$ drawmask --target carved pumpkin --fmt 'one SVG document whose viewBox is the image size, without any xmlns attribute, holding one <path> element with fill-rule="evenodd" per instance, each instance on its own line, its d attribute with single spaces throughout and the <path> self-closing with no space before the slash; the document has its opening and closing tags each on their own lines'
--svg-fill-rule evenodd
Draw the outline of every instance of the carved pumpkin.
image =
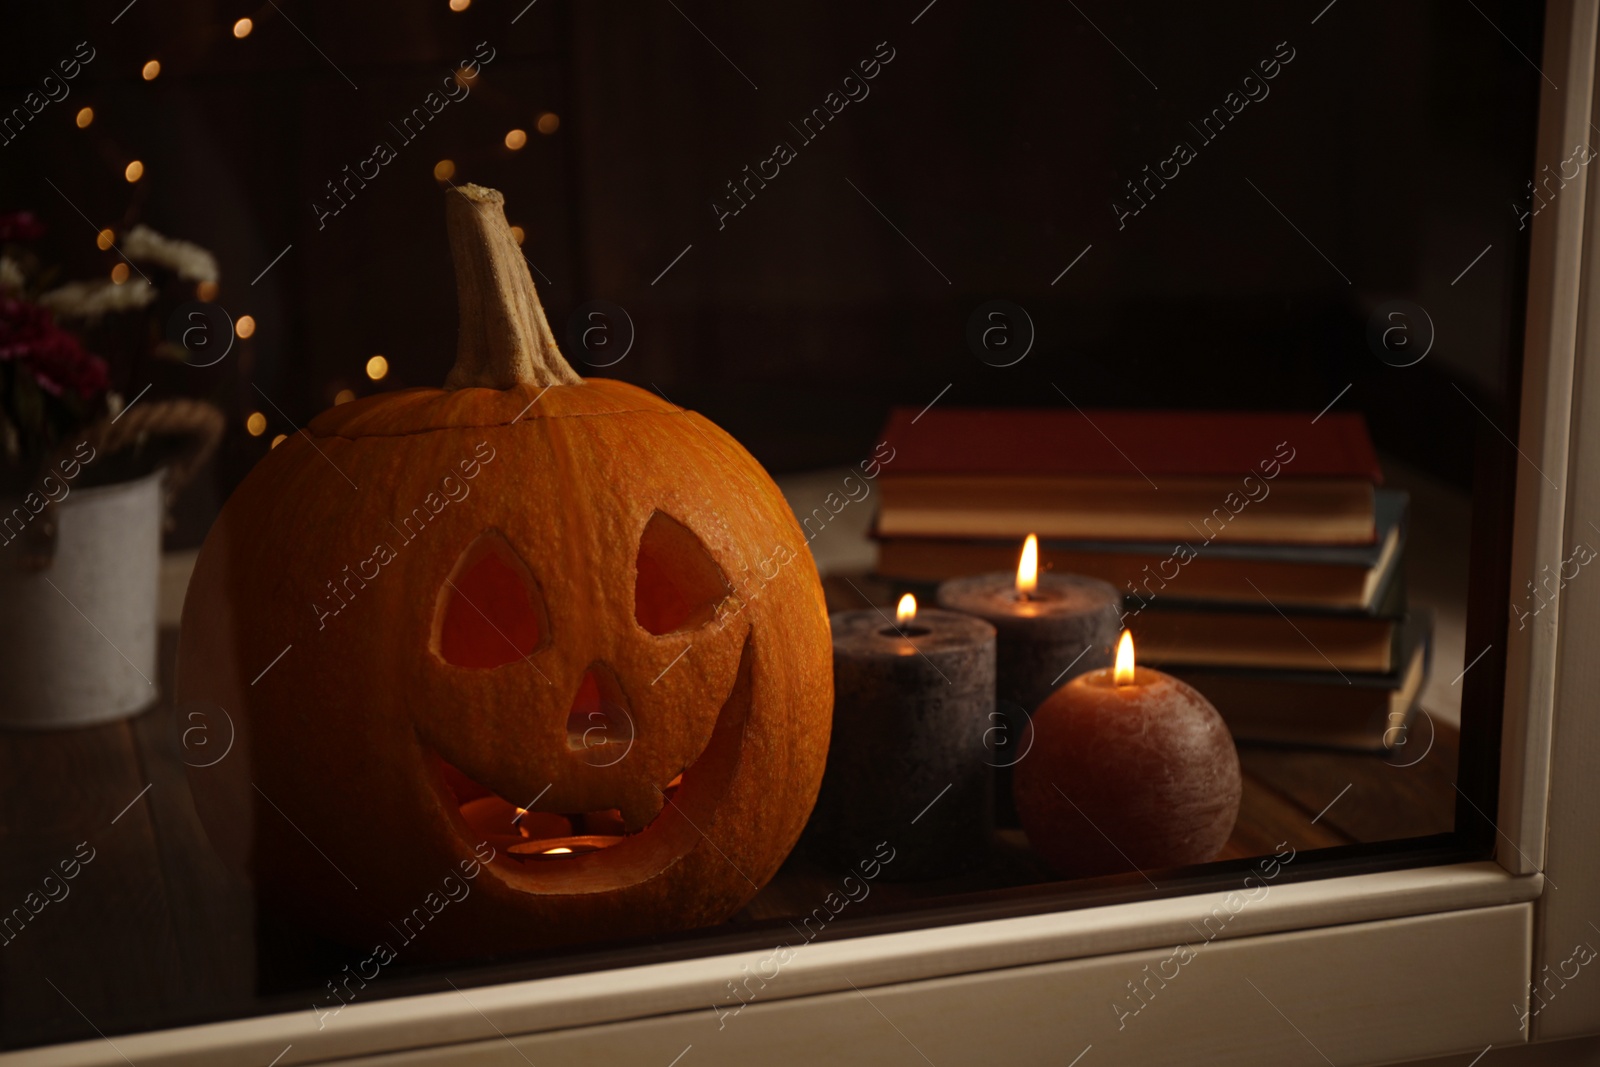
<svg viewBox="0 0 1600 1067">
<path fill-rule="evenodd" d="M 803 535 L 770 477 L 742 447 L 709 421 L 622 381 L 580 379 L 560 356 L 496 192 L 468 185 L 445 194 L 462 315 L 457 360 L 444 389 L 408 389 L 332 408 L 267 455 L 228 501 L 202 549 L 184 606 L 178 680 L 180 709 L 238 727 L 234 751 L 189 773 L 211 841 L 252 869 L 260 887 L 333 938 L 438 958 L 632 937 L 724 921 L 751 898 L 790 852 L 811 810 L 824 768 L 832 698 L 829 620 Z"/>
</svg>

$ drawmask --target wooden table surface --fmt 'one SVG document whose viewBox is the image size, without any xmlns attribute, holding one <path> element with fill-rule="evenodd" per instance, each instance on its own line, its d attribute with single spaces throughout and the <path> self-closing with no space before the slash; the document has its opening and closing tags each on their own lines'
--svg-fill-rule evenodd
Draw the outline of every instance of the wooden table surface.
<svg viewBox="0 0 1600 1067">
<path fill-rule="evenodd" d="M 48 733 L 0 733 L 0 913 L 22 916 L 0 938 L 0 1046 L 16 1047 L 173 1025 L 284 1007 L 283 991 L 304 989 L 307 1004 L 325 976 L 338 970 L 339 950 L 258 916 L 249 886 L 225 869 L 206 842 L 187 788 L 179 744 L 180 722 L 168 699 L 131 720 L 90 728 Z M 1441 721 L 1426 756 L 1409 767 L 1373 754 L 1243 747 L 1244 790 L 1239 823 L 1221 859 L 1268 854 L 1286 840 L 1298 850 L 1429 835 L 1452 829 L 1456 732 Z M 990 865 L 957 879 L 915 884 L 881 882 L 859 914 L 1051 881 L 1017 831 L 1002 832 Z M 810 911 L 838 876 L 799 852 L 733 923 L 797 917 Z M 170 693 L 176 639 L 171 630 L 163 632 L 161 693 Z M 71 881 L 45 881 L 63 862 L 93 854 Z"/>
</svg>

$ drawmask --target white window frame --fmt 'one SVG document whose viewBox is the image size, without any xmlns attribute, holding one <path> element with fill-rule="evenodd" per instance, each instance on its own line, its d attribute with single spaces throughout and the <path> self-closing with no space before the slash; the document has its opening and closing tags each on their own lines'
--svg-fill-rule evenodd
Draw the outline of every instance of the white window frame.
<svg viewBox="0 0 1600 1067">
<path fill-rule="evenodd" d="M 1172 963 L 1176 945 L 1199 943 L 1197 926 L 1228 900 L 1216 892 L 806 944 L 735 1014 L 728 983 L 772 970 L 770 949 L 354 1004 L 323 1025 L 312 1010 L 0 1054 L 4 1064 L 72 1065 L 350 1062 L 369 1064 L 670 1063 L 808 1064 L 825 1062 L 1044 1063 L 1278 1063 L 1376 1064 L 1600 1032 L 1600 973 L 1547 983 L 1539 1000 L 1529 1001 L 1529 982 L 1570 971 L 1574 945 L 1600 937 L 1600 803 L 1593 769 L 1600 754 L 1600 568 L 1580 573 L 1524 630 L 1508 626 L 1497 844 L 1494 860 L 1278 884 L 1243 908 L 1194 958 Z M 1600 546 L 1600 402 L 1600 220 L 1586 210 L 1597 177 L 1592 169 L 1533 219 L 1511 570 L 1513 598 L 1544 563 L 1560 564 L 1580 542 Z M 1558 160 L 1593 138 L 1598 0 L 1556 0 L 1547 7 L 1537 159 Z"/>
</svg>

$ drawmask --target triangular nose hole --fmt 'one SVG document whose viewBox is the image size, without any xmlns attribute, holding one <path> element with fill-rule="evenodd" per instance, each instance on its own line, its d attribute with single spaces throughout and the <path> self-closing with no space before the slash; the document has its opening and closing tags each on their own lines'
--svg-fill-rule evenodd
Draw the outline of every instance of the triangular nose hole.
<svg viewBox="0 0 1600 1067">
<path fill-rule="evenodd" d="M 569 750 L 580 754 L 584 761 L 593 766 L 608 766 L 620 760 L 631 748 L 635 735 L 634 723 L 627 709 L 627 703 L 614 673 L 604 663 L 594 663 L 583 675 L 567 718 L 567 742 Z"/>
<path fill-rule="evenodd" d="M 489 531 L 477 538 L 462 555 L 440 591 L 435 626 L 434 651 L 446 662 L 459 667 L 486 669 L 521 660 L 540 647 L 548 631 L 543 601 L 529 568 L 497 531 Z"/>
</svg>

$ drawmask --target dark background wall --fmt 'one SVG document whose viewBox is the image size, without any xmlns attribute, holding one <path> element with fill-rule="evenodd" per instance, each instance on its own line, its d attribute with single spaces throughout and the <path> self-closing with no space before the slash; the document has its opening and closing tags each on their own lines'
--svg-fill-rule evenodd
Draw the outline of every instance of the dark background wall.
<svg viewBox="0 0 1600 1067">
<path fill-rule="evenodd" d="M 5 4 L 0 42 L 0 107 L 10 109 L 82 40 L 97 49 L 66 100 L 47 106 L 0 154 L 0 209 L 33 208 L 53 225 L 43 251 L 77 275 L 102 274 L 119 260 L 94 248 L 94 229 L 140 222 L 213 248 L 223 265 L 220 305 L 258 320 L 257 334 L 208 370 L 149 361 L 120 366 L 126 390 L 214 397 L 235 427 L 212 479 L 190 498 L 176 541 L 196 543 L 220 500 L 276 434 L 303 424 L 338 393 L 439 384 L 454 354 L 455 308 L 435 163 L 452 159 L 455 178 L 502 188 L 558 335 L 579 303 L 602 298 L 626 308 L 638 333 L 627 359 L 601 372 L 654 388 L 724 424 L 776 471 L 847 461 L 865 454 L 890 404 L 956 404 L 1121 406 L 1321 409 L 1348 383 L 1339 407 L 1365 410 L 1381 447 L 1465 486 L 1483 423 L 1450 382 L 1511 431 L 1525 241 L 1514 207 L 1541 161 L 1533 158 L 1540 36 L 1536 6 L 1510 3 L 1136 5 L 907 0 L 890 4 L 729 5 L 696 0 L 476 1 L 457 14 L 442 0 L 390 4 L 113 1 Z M 1038 331 L 1031 354 L 1007 369 L 980 362 L 965 340 L 969 315 L 996 297 L 1024 306 Z M 1372 312 L 1394 298 L 1423 306 L 1437 335 L 1427 360 L 1405 369 L 1380 362 L 1365 340 Z M 450 104 L 408 145 L 390 129 L 481 42 L 495 51 L 466 100 Z M 1211 144 L 1190 129 L 1263 61 L 1291 48 L 1294 56 Z M 792 129 L 863 60 L 891 48 L 894 57 L 810 144 Z M 1185 140 L 1198 156 L 1120 228 L 1112 200 Z M 398 156 L 321 227 L 313 203 L 382 139 Z M 797 154 L 737 215 L 719 220 L 712 204 L 784 140 Z M 382 383 L 367 382 L 361 368 L 377 352 L 394 368 Z M 260 408 L 270 417 L 265 437 L 244 435 L 244 416 Z M 528 130 L 528 146 L 513 153 L 501 141 L 512 127 Z M 147 167 L 137 185 L 121 178 L 132 157 Z M 556 133 L 535 132 L 543 112 L 560 115 Z M 87 131 L 72 122 L 84 104 L 98 115 Z M 256 24 L 243 41 L 229 30 L 244 15 Z M 138 72 L 150 57 L 164 66 L 151 83 Z"/>
</svg>

